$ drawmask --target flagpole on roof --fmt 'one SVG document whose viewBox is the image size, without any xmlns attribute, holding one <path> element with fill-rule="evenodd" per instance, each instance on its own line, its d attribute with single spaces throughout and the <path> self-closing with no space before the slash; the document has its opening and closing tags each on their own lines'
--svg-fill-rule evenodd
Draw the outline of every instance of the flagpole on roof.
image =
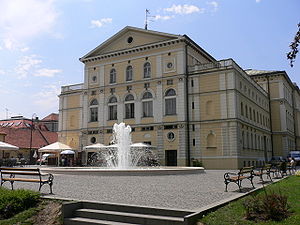
<svg viewBox="0 0 300 225">
<path fill-rule="evenodd" d="M 148 14 L 150 14 L 150 10 L 146 9 L 145 12 L 145 18 L 146 16 L 145 21 L 145 30 L 149 29 L 148 28 Z"/>
</svg>

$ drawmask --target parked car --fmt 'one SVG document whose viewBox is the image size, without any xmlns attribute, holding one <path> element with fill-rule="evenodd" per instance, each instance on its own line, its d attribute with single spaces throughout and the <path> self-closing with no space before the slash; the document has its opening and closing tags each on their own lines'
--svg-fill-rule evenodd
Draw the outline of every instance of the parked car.
<svg viewBox="0 0 300 225">
<path fill-rule="evenodd" d="M 279 156 L 274 156 L 270 159 L 269 164 L 274 165 L 278 164 L 280 162 L 285 162 L 286 161 L 283 157 Z"/>
<path fill-rule="evenodd" d="M 289 155 L 287 156 L 293 158 L 294 158 L 294 159 L 296 163 L 296 165 L 300 164 L 300 151 L 290 151 Z"/>
<path fill-rule="evenodd" d="M 42 164 L 43 165 L 48 164 L 48 159 L 51 158 L 55 158 L 56 157 L 55 154 L 43 154 L 41 159 L 39 159 L 37 160 L 37 164 Z"/>
</svg>

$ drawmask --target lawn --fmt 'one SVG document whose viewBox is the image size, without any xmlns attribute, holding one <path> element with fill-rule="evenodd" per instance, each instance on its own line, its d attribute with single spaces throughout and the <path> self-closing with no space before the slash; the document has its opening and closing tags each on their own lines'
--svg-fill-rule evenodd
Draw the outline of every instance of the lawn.
<svg viewBox="0 0 300 225">
<path fill-rule="evenodd" d="M 252 198 L 251 195 L 233 202 L 207 215 L 200 220 L 199 219 L 200 224 L 211 225 L 250 225 L 254 224 L 259 225 L 277 225 L 282 224 L 295 225 L 299 225 L 300 217 L 300 176 L 291 176 L 276 183 L 270 185 L 266 187 L 266 192 L 269 193 L 273 191 L 277 193 L 281 192 L 282 194 L 287 196 L 288 203 L 291 214 L 289 217 L 281 221 L 264 221 L 258 222 L 246 220 L 245 217 L 246 211 L 243 204 L 247 198 Z M 265 191 L 262 190 L 257 191 L 257 195 L 265 195 Z"/>
</svg>

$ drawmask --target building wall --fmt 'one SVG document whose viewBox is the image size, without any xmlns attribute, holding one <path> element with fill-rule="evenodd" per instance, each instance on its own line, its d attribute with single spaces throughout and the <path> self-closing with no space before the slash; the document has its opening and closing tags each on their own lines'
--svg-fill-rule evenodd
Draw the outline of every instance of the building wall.
<svg viewBox="0 0 300 225">
<path fill-rule="evenodd" d="M 294 111 L 291 103 L 290 84 L 281 76 L 272 77 L 268 82 L 266 77 L 256 77 L 252 79 L 231 59 L 227 60 L 215 61 L 207 57 L 201 50 L 188 40 L 183 41 L 182 37 L 167 37 L 145 32 L 138 33 L 129 30 L 128 33 L 124 33 L 106 42 L 90 54 L 91 59 L 83 60 L 84 66 L 84 84 L 62 87 L 60 98 L 59 123 L 60 141 L 81 150 L 85 146 L 97 142 L 107 145 L 112 141 L 112 126 L 116 123 L 124 122 L 133 128 L 132 137 L 133 142 L 146 142 L 157 147 L 156 151 L 162 165 L 166 165 L 166 157 L 170 152 L 175 150 L 177 154 L 177 165 L 183 166 L 188 165 L 187 159 L 202 161 L 205 168 L 221 169 L 222 168 L 235 169 L 243 166 L 260 165 L 271 157 L 273 143 L 275 155 L 285 153 L 293 147 L 294 133 Z M 165 92 L 171 88 L 176 91 L 176 115 L 166 115 Z M 151 92 L 153 105 L 153 117 L 142 117 L 142 96 L 147 91 Z M 135 114 L 134 118 L 125 119 L 125 98 L 128 94 L 132 94 Z M 114 95 L 117 99 L 117 120 L 109 120 L 109 99 Z M 145 62 L 151 63 L 151 78 L 143 78 Z M 126 68 L 130 65 L 133 69 L 133 81 L 126 81 Z M 90 109 L 96 107 L 99 115 L 97 121 L 91 122 Z M 110 83 L 110 73 L 113 68 L 116 72 L 116 83 Z M 131 36 L 135 39 L 134 45 L 125 41 Z M 271 99 L 270 107 L 267 91 L 269 87 Z M 90 106 L 92 100 L 97 100 L 98 105 Z M 272 144 L 271 127 L 275 130 Z M 175 135 L 173 139 L 168 138 L 171 132 Z M 135 50 L 142 42 L 144 47 Z M 187 79 L 186 72 L 188 68 L 189 74 Z M 157 43 L 150 47 L 149 43 Z M 173 65 L 168 67 L 169 62 Z"/>
</svg>

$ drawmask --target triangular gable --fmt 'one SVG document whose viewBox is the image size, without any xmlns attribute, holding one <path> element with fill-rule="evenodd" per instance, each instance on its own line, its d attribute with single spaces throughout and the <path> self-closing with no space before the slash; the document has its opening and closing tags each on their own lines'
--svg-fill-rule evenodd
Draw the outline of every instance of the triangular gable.
<svg viewBox="0 0 300 225">
<path fill-rule="evenodd" d="M 81 60 L 103 54 L 126 49 L 158 42 L 165 41 L 178 38 L 183 36 L 159 32 L 142 29 L 128 26 L 127 26 L 117 33 L 90 52 L 81 58 Z"/>
</svg>

